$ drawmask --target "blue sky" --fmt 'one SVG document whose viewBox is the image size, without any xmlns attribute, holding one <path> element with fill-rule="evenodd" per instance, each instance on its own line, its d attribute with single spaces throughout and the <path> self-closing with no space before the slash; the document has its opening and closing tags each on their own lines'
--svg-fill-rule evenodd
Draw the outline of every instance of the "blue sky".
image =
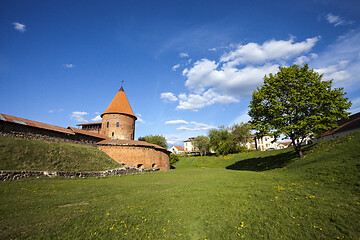
<svg viewBox="0 0 360 240">
<path fill-rule="evenodd" d="M 328 1 L 324 0 L 304 1 L 90 1 L 30 1 L 2 0 L 0 4 L 0 79 L 1 83 L 0 112 L 6 114 L 65 127 L 87 122 L 97 121 L 97 116 L 105 110 L 124 81 L 124 89 L 134 112 L 139 118 L 136 124 L 136 138 L 150 134 L 160 134 L 165 136 L 170 144 L 182 145 L 182 141 L 194 136 L 205 135 L 210 128 L 249 120 L 246 114 L 253 89 L 261 85 L 265 74 L 276 73 L 278 67 L 306 63 L 324 75 L 324 79 L 334 79 L 333 87 L 343 87 L 353 104 L 351 112 L 360 112 L 360 1 Z"/>
</svg>

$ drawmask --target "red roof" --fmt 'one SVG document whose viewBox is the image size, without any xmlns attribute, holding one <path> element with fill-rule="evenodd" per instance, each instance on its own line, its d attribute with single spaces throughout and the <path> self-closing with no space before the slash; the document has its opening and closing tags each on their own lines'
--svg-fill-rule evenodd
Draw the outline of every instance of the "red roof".
<svg viewBox="0 0 360 240">
<path fill-rule="evenodd" d="M 135 117 L 135 119 L 137 119 L 136 115 L 133 112 L 130 105 L 123 88 L 122 86 L 121 88 L 117 93 L 108 107 L 101 115 L 101 117 L 105 114 L 107 114 L 116 113 L 129 115 Z"/>
<path fill-rule="evenodd" d="M 30 120 L 22 118 L 12 116 L 3 114 L 0 114 L 0 120 L 1 120 L 14 123 L 32 127 L 44 129 L 56 132 L 59 132 L 72 135 L 75 135 L 75 133 L 70 129 L 60 127 L 48 124 Z"/>
<path fill-rule="evenodd" d="M 108 139 L 107 137 L 101 134 L 95 133 L 93 132 L 80 129 L 79 129 L 72 127 L 69 126 L 68 129 L 70 129 L 77 134 L 87 135 L 88 136 L 95 137 L 101 139 Z"/>
<path fill-rule="evenodd" d="M 329 130 L 321 135 L 321 137 L 324 137 L 329 135 L 347 131 L 360 128 L 360 112 L 349 116 L 349 119 L 341 120 L 340 120 L 337 122 L 339 126 L 339 127 Z"/>
<path fill-rule="evenodd" d="M 174 147 L 178 150 L 180 151 L 184 151 L 184 148 L 179 146 L 171 146 Z"/>
<path fill-rule="evenodd" d="M 280 141 L 279 146 L 280 144 L 285 146 L 289 146 L 292 142 L 281 142 Z"/>
</svg>

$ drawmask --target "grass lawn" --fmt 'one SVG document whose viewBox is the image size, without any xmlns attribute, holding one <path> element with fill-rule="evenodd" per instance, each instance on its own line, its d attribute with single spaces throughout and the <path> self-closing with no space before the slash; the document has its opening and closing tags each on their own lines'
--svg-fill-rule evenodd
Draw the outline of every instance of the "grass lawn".
<svg viewBox="0 0 360 240">
<path fill-rule="evenodd" d="M 205 157 L 183 158 L 178 162 L 175 169 L 168 172 L 158 172 L 150 174 L 79 179 L 61 178 L 36 178 L 0 183 L 1 239 L 31 238 L 56 239 L 239 239 L 360 239 L 360 152 L 358 148 L 360 144 L 360 133 L 310 146 L 305 149 L 306 158 L 298 160 L 290 150 L 245 153 L 220 157 Z"/>
</svg>

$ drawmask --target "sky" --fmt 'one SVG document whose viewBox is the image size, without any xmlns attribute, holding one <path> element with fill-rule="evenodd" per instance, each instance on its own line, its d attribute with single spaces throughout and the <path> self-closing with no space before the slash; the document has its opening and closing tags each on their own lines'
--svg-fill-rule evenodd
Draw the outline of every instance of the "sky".
<svg viewBox="0 0 360 240">
<path fill-rule="evenodd" d="M 248 107 L 253 91 L 263 83 L 264 76 L 278 71 L 279 67 L 308 63 L 311 68 L 324 75 L 323 80 L 333 79 L 333 87 L 342 87 L 353 104 L 349 112 L 356 113 L 360 111 L 360 4 L 359 0 L 249 1 L 175 1 L 90 1 L 50 1 L 33 1 L 1 0 L 0 5 L 0 113 L 64 127 L 75 126 L 80 123 L 100 121 L 99 115 L 105 110 L 122 85 L 132 108 L 137 116 L 135 138 L 152 134 L 165 136 L 169 145 L 183 146 L 183 141 L 189 138 L 207 134 L 209 129 L 248 121 Z"/>
</svg>

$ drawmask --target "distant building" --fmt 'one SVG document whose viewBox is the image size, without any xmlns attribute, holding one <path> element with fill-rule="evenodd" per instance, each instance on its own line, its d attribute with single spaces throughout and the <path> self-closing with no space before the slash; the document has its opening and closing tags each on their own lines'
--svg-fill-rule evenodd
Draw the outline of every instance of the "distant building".
<svg viewBox="0 0 360 240">
<path fill-rule="evenodd" d="M 170 150 L 173 154 L 184 155 L 185 153 L 184 148 L 179 146 L 172 146 L 170 149 Z"/>
<path fill-rule="evenodd" d="M 352 115 L 350 115 L 348 119 L 340 120 L 336 123 L 340 126 L 339 127 L 329 130 L 324 133 L 318 138 L 317 138 L 313 141 L 316 142 L 327 140 L 334 138 L 340 137 L 350 133 L 355 132 L 360 130 L 360 112 Z"/>
<path fill-rule="evenodd" d="M 275 138 L 270 136 L 264 135 L 266 136 L 259 137 L 256 135 L 252 135 L 254 143 L 255 143 L 255 148 L 258 150 L 265 151 L 271 149 L 277 149 L 277 144 L 278 143 L 274 142 Z"/>
<path fill-rule="evenodd" d="M 278 145 L 278 149 L 283 149 L 289 147 L 291 144 L 291 142 L 280 142 Z"/>
<path fill-rule="evenodd" d="M 194 149 L 193 142 L 194 138 L 192 138 L 194 137 L 190 138 L 184 141 L 184 149 L 185 153 L 191 153 L 196 152 L 195 147 Z"/>
</svg>

